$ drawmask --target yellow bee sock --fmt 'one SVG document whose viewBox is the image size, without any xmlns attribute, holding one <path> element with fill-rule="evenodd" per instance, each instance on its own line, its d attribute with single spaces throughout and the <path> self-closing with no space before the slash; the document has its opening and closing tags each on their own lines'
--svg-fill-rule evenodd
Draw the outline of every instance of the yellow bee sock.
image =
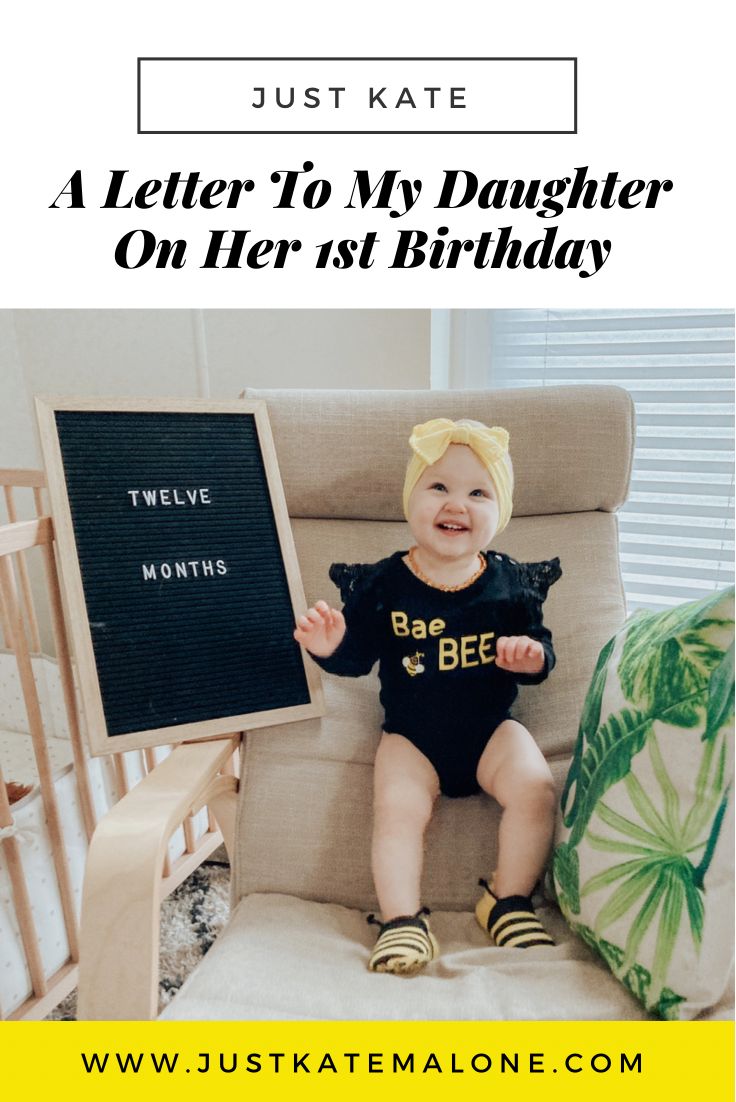
<svg viewBox="0 0 736 1102">
<path fill-rule="evenodd" d="M 424 908 L 412 916 L 400 916 L 385 923 L 379 923 L 372 914 L 368 918 L 369 923 L 380 926 L 380 931 L 368 965 L 369 970 L 379 972 L 388 972 L 400 975 L 411 976 L 419 972 L 439 954 L 439 946 L 431 931 L 426 917 L 430 912 Z"/>
<path fill-rule="evenodd" d="M 539 946 L 553 946 L 555 942 L 545 929 L 536 914 L 530 897 L 516 895 L 499 898 L 495 896 L 487 881 L 480 879 L 478 883 L 486 889 L 476 905 L 475 913 L 477 920 L 482 929 L 487 932 L 497 947 L 529 948 Z"/>
</svg>

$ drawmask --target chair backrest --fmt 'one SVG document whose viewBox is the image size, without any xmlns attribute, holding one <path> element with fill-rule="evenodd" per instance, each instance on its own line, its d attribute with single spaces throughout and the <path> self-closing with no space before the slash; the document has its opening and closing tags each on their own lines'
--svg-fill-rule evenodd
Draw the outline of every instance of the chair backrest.
<svg viewBox="0 0 736 1102">
<path fill-rule="evenodd" d="M 633 407 L 627 392 L 614 387 L 567 387 L 478 392 L 336 391 L 247 391 L 267 402 L 308 601 L 340 599 L 326 574 L 332 561 L 371 562 L 409 544 L 410 535 L 402 515 L 401 494 L 411 426 L 434 416 L 469 417 L 509 429 L 515 476 L 514 517 L 494 547 L 526 562 L 560 556 L 565 575 L 550 591 L 544 617 L 553 632 L 558 663 L 547 683 L 521 690 L 514 714 L 531 729 L 561 784 L 569 761 L 582 703 L 599 649 L 624 620 L 625 608 L 618 560 L 616 511 L 628 493 L 634 434 Z M 376 673 L 358 680 L 324 677 L 328 712 L 326 718 L 249 733 L 247 740 L 234 871 L 235 897 L 264 890 L 365 908 L 375 905 L 369 862 L 373 763 L 381 722 Z M 436 908 L 466 909 L 475 894 L 477 877 L 493 870 L 497 808 L 486 796 L 440 801 L 427 838 L 426 901 Z"/>
</svg>

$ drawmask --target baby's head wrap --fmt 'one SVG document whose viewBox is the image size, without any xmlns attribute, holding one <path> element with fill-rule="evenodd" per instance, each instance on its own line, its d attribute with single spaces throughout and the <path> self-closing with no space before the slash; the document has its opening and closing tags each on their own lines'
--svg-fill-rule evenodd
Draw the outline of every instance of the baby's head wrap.
<svg viewBox="0 0 736 1102">
<path fill-rule="evenodd" d="M 466 420 L 455 422 L 443 417 L 415 426 L 410 437 L 409 443 L 413 453 L 407 467 L 403 492 L 404 513 L 408 518 L 408 504 L 411 493 L 425 469 L 439 460 L 452 443 L 467 445 L 473 450 L 487 470 L 494 486 L 499 507 L 499 524 L 497 532 L 501 532 L 511 519 L 513 479 L 508 453 L 509 433 L 501 427 L 490 428 L 478 422 Z"/>
</svg>

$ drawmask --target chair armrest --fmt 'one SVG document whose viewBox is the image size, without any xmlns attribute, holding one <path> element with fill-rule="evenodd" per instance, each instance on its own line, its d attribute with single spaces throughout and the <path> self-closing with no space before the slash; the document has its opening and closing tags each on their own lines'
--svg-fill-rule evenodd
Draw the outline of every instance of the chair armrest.
<svg viewBox="0 0 736 1102">
<path fill-rule="evenodd" d="M 180 745 L 101 819 L 90 843 L 86 867 L 81 910 L 78 1015 L 80 1020 L 146 1020 L 156 1017 L 158 1001 L 158 969 L 160 884 L 165 853 L 171 835 L 191 809 L 205 804 L 209 792 L 221 794 L 217 774 L 231 757 L 239 739 L 235 737 Z M 227 778 L 229 790 L 233 790 L 233 778 Z"/>
</svg>

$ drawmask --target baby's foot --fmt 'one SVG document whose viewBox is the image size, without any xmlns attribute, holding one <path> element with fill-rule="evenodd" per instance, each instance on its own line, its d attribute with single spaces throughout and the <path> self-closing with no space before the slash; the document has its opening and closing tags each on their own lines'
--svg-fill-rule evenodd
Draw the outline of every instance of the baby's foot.
<svg viewBox="0 0 736 1102">
<path fill-rule="evenodd" d="M 401 916 L 384 923 L 378 922 L 372 914 L 367 921 L 380 926 L 380 932 L 368 965 L 369 970 L 377 972 L 387 972 L 407 976 L 415 975 L 439 955 L 439 945 L 431 932 L 426 916 L 430 912 L 424 908 L 412 916 Z"/>
<path fill-rule="evenodd" d="M 478 883 L 486 889 L 477 904 L 475 910 L 477 920 L 482 929 L 487 932 L 496 946 L 501 947 L 526 948 L 541 946 L 551 946 L 555 944 L 535 913 L 531 898 L 518 895 L 496 898 L 487 881 L 481 879 Z"/>
</svg>

